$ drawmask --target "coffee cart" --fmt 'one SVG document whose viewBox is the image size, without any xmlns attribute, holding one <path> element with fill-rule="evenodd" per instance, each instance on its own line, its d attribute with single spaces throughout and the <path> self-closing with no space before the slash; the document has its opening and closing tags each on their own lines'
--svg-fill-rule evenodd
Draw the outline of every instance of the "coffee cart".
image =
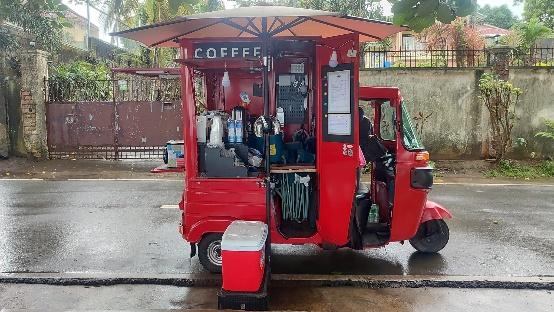
<svg viewBox="0 0 554 312">
<path fill-rule="evenodd" d="M 140 41 L 149 46 L 171 46 L 180 48 L 185 156 L 185 186 L 180 207 L 182 214 L 180 232 L 204 267 L 212 272 L 223 272 L 224 288 L 220 294 L 220 307 L 263 308 L 271 256 L 270 244 L 314 244 L 326 249 L 346 248 L 361 249 L 409 240 L 416 249 L 425 252 L 438 252 L 448 242 L 448 228 L 443 219 L 451 216 L 443 206 L 426 200 L 433 181 L 428 155 L 417 137 L 399 91 L 395 88 L 359 87 L 360 43 L 380 40 L 405 29 L 388 23 L 322 11 L 272 6 L 260 6 L 197 14 L 121 32 L 117 35 Z M 256 266 L 256 272 L 265 276 L 254 292 L 226 280 L 237 276 L 236 270 L 249 271 L 239 259 L 251 259 L 253 254 L 260 259 L 262 270 Z M 365 184 L 360 177 L 365 158 L 372 179 Z M 369 115 L 372 132 L 360 126 Z M 359 111 L 362 101 L 366 112 Z M 225 259 L 234 259 L 232 263 L 225 264 Z"/>
</svg>

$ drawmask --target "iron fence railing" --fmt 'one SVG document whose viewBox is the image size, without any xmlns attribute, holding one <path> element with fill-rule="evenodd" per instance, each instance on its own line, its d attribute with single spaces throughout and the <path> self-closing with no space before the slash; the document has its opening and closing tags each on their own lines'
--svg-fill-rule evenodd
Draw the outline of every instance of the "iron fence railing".
<svg viewBox="0 0 554 312">
<path fill-rule="evenodd" d="M 53 79 L 45 80 L 46 97 L 46 102 L 71 102 L 114 101 L 147 101 L 172 102 L 180 99 L 181 95 L 180 90 L 180 78 L 163 79 L 156 77 L 140 77 L 129 75 L 117 75 L 122 76 L 115 79 L 97 80 L 69 80 Z"/>
<path fill-rule="evenodd" d="M 489 67 L 493 65 L 494 57 L 494 50 L 485 48 L 481 49 L 435 49 L 413 50 L 388 50 L 377 47 L 367 47 L 362 54 L 362 68 L 468 68 Z M 508 62 L 508 66 L 513 67 L 554 67 L 554 47 L 545 48 L 535 47 L 528 49 L 523 49 L 515 48 L 510 50 Z"/>
</svg>

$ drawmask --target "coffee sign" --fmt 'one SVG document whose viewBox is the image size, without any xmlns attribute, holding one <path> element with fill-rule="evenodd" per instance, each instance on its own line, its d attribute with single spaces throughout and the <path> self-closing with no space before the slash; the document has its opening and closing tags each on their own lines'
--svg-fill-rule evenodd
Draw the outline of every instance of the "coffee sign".
<svg viewBox="0 0 554 312">
<path fill-rule="evenodd" d="M 194 58 L 197 59 L 242 58 L 261 58 L 261 47 L 259 43 L 260 42 L 205 42 L 195 44 L 194 49 Z"/>
</svg>

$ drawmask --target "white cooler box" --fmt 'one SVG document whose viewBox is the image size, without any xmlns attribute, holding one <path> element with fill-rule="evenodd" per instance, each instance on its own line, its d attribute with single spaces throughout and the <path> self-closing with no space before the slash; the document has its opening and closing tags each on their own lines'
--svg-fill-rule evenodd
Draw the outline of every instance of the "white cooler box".
<svg viewBox="0 0 554 312">
<path fill-rule="evenodd" d="M 265 245 L 268 233 L 268 228 L 265 223 L 258 221 L 246 221 L 238 220 L 232 222 L 228 227 L 223 235 L 221 244 L 222 260 L 223 290 L 235 292 L 257 292 L 260 288 L 263 280 L 265 265 Z"/>
</svg>

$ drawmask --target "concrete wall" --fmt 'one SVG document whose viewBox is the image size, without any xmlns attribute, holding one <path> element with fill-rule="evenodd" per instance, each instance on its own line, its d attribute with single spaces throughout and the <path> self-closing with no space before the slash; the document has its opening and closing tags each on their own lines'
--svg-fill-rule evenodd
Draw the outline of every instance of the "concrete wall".
<svg viewBox="0 0 554 312">
<path fill-rule="evenodd" d="M 387 86 L 398 86 L 420 131 L 424 143 L 435 159 L 456 159 L 460 158 L 475 159 L 487 156 L 489 147 L 488 130 L 488 111 L 478 97 L 478 79 L 486 71 L 482 69 L 385 69 L 381 70 L 361 70 L 360 75 L 360 85 Z M 516 109 L 518 119 L 512 133 L 514 139 L 521 137 L 527 141 L 527 146 L 522 148 L 514 147 L 511 157 L 526 158 L 534 151 L 539 156 L 554 156 L 554 144 L 534 138 L 534 134 L 543 129 L 542 118 L 554 119 L 554 69 L 510 69 L 510 80 L 524 92 Z"/>
<path fill-rule="evenodd" d="M 9 135 L 7 113 L 7 106 L 6 99 L 3 93 L 0 96 L 0 159 L 8 157 L 9 151 L 9 144 L 10 146 Z M 0 85 L 0 92 L 2 92 L 2 88 Z"/>
<path fill-rule="evenodd" d="M 48 75 L 48 69 L 47 65 L 48 53 L 40 50 L 29 50 L 21 52 L 21 90 L 20 94 L 21 100 L 21 111 L 23 130 L 23 138 L 27 156 L 38 159 L 46 158 L 48 155 L 47 144 L 46 121 L 45 95 L 44 80 Z"/>
</svg>

